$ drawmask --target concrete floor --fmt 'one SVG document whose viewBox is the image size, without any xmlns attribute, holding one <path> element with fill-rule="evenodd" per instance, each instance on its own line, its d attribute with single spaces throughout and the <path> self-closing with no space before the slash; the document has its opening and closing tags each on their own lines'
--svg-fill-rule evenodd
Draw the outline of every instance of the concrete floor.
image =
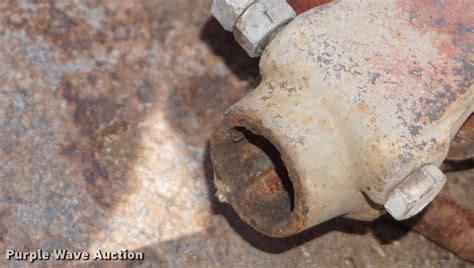
<svg viewBox="0 0 474 268">
<path fill-rule="evenodd" d="M 272 239 L 259 234 L 240 220 L 230 207 L 220 204 L 215 198 L 208 152 L 208 140 L 215 122 L 226 108 L 241 98 L 259 82 L 258 60 L 252 60 L 235 44 L 232 35 L 224 31 L 209 14 L 211 0 L 123 0 L 44 1 L 26 0 L 5 0 L 0 2 L 0 136 L 0 242 L 0 266 L 23 266 L 25 262 L 6 262 L 5 249 L 25 250 L 66 248 L 77 251 L 114 250 L 139 250 L 145 252 L 145 261 L 119 264 L 171 267 L 271 266 L 276 267 L 464 267 L 473 266 L 414 232 L 406 229 L 388 217 L 369 223 L 337 219 L 287 239 Z M 63 263 L 88 266 L 91 262 Z M 112 263 L 96 262 L 99 267 Z"/>
</svg>

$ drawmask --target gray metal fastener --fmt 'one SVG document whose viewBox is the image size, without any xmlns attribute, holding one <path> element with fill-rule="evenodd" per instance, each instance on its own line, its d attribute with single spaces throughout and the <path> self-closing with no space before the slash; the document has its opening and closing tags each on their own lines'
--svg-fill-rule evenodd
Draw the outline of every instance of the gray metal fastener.
<svg viewBox="0 0 474 268">
<path fill-rule="evenodd" d="M 254 0 L 214 0 L 211 8 L 211 12 L 225 30 L 232 31 L 238 19 L 243 12 L 252 4 L 253 4 Z"/>
<path fill-rule="evenodd" d="M 397 220 L 402 220 L 407 219 L 417 214 L 433 200 L 438 193 L 439 193 L 446 182 L 447 178 L 437 166 L 431 164 L 422 167 L 411 174 L 391 192 L 384 206 L 388 212 Z"/>
<path fill-rule="evenodd" d="M 257 57 L 261 55 L 265 47 L 282 27 L 297 16 L 291 6 L 284 0 L 255 0 L 251 1 L 245 0 L 214 0 L 212 8 L 212 13 L 224 28 L 229 31 L 233 31 L 235 39 L 247 53 L 250 57 Z"/>
</svg>

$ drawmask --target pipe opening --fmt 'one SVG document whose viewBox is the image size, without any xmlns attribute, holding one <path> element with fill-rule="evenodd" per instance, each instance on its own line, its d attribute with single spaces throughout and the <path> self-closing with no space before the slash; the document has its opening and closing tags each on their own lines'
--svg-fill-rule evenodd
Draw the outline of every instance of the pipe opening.
<svg viewBox="0 0 474 268">
<path fill-rule="evenodd" d="M 226 197 L 237 212 L 252 225 L 262 228 L 271 228 L 282 221 L 288 219 L 295 207 L 295 192 L 286 167 L 277 148 L 266 138 L 243 127 L 237 127 L 230 130 L 218 146 L 216 152 L 220 161 L 216 161 L 220 179 L 228 189 Z"/>
</svg>

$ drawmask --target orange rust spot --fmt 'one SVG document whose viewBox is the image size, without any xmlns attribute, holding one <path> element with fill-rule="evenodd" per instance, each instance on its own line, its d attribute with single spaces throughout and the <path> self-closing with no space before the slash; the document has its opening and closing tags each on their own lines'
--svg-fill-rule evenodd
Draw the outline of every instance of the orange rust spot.
<svg viewBox="0 0 474 268">
<path fill-rule="evenodd" d="M 276 197 L 285 191 L 284 186 L 279 176 L 275 170 L 276 169 L 272 169 L 262 175 L 259 179 L 257 179 L 255 184 L 253 188 L 260 194 L 268 199 L 272 199 Z"/>
<path fill-rule="evenodd" d="M 284 229 L 281 229 L 280 231 L 283 236 L 289 236 L 297 233 L 303 230 L 307 224 L 307 220 L 308 221 L 306 217 L 300 217 L 296 222 L 294 221 L 291 225 Z"/>
<path fill-rule="evenodd" d="M 474 215 L 472 211 L 466 208 L 448 196 L 440 195 L 433 201 L 423 214 L 413 225 L 414 229 L 451 250 L 455 252 L 462 257 L 473 262 L 474 258 L 474 245 L 472 242 L 474 238 Z"/>
<path fill-rule="evenodd" d="M 315 7 L 328 3 L 329 3 L 333 0 L 287 0 L 287 1 L 293 8 L 297 14 L 303 13 L 304 12 Z"/>
<path fill-rule="evenodd" d="M 460 53 L 459 49 L 449 43 L 444 43 L 440 45 L 437 48 L 440 53 L 445 55 L 450 58 L 453 58 L 459 55 Z"/>
<path fill-rule="evenodd" d="M 426 125 L 430 122 L 429 117 L 425 115 L 426 116 L 422 116 L 420 119 L 420 122 L 425 125 Z"/>
<path fill-rule="evenodd" d="M 242 148 L 242 152 L 241 157 L 242 155 L 242 160 L 250 159 L 252 158 L 259 153 L 259 152 L 258 148 L 254 145 L 250 143 L 246 143 Z"/>
<path fill-rule="evenodd" d="M 413 12 L 417 14 L 417 18 L 412 21 L 412 25 L 413 25 L 420 30 L 426 32 L 434 31 L 448 34 L 462 42 L 471 43 L 474 41 L 474 35 L 470 34 L 459 34 L 459 26 L 463 25 L 467 26 L 472 25 L 472 21 L 474 21 L 474 12 L 468 12 L 472 10 L 472 1 L 447 1 L 443 4 L 437 3 L 439 1 L 429 0 L 419 0 L 415 1 L 411 0 L 398 0 L 400 6 L 408 12 Z"/>
<path fill-rule="evenodd" d="M 323 119 L 320 123 L 319 128 L 322 132 L 323 131 L 327 132 L 332 130 L 333 129 L 331 125 L 328 121 L 324 120 Z"/>
<path fill-rule="evenodd" d="M 459 131 L 457 135 L 460 138 L 470 140 L 474 140 L 474 115 L 471 115 L 463 125 Z"/>
<path fill-rule="evenodd" d="M 370 111 L 370 107 L 366 104 L 357 104 L 356 107 L 357 111 L 365 115 L 368 115 Z"/>
<path fill-rule="evenodd" d="M 402 33 L 400 31 L 396 31 L 395 34 L 396 38 L 400 40 L 401 38 L 402 40 Z"/>
<path fill-rule="evenodd" d="M 309 116 L 304 116 L 301 121 L 303 125 L 308 125 L 313 121 L 313 117 Z"/>
</svg>

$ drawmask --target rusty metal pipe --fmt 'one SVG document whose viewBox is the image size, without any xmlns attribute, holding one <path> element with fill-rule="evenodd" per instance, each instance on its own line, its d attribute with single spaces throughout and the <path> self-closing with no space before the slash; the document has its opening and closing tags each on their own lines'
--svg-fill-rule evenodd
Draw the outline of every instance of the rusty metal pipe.
<svg viewBox="0 0 474 268">
<path fill-rule="evenodd" d="M 228 110 L 218 125 L 211 142 L 211 152 L 215 173 L 215 182 L 220 200 L 229 202 L 246 222 L 268 235 L 279 237 L 291 235 L 334 217 L 341 216 L 362 220 L 373 220 L 384 212 L 384 208 L 392 193 L 424 166 L 438 167 L 447 155 L 450 142 L 461 125 L 473 111 L 474 91 L 472 84 L 474 65 L 473 37 L 464 30 L 473 28 L 474 16 L 462 11 L 470 8 L 466 1 L 440 3 L 433 1 L 395 1 L 334 2 L 303 13 L 277 34 L 265 50 L 260 63 L 262 78 L 260 86 Z"/>
<path fill-rule="evenodd" d="M 420 216 L 405 222 L 412 228 L 457 254 L 464 259 L 474 262 L 474 204 L 472 201 L 474 194 L 474 169 L 448 173 L 448 182 L 437 198 L 434 200 Z"/>
<path fill-rule="evenodd" d="M 452 251 L 462 258 L 474 262 L 474 226 L 474 204 L 471 199 L 474 195 L 474 166 L 468 164 L 474 157 L 474 113 L 463 125 L 452 142 L 445 164 L 444 169 L 449 171 L 446 185 L 440 193 L 426 209 L 421 215 L 404 222 L 406 224 L 435 242 Z M 451 170 L 458 170 L 454 172 Z"/>
</svg>

